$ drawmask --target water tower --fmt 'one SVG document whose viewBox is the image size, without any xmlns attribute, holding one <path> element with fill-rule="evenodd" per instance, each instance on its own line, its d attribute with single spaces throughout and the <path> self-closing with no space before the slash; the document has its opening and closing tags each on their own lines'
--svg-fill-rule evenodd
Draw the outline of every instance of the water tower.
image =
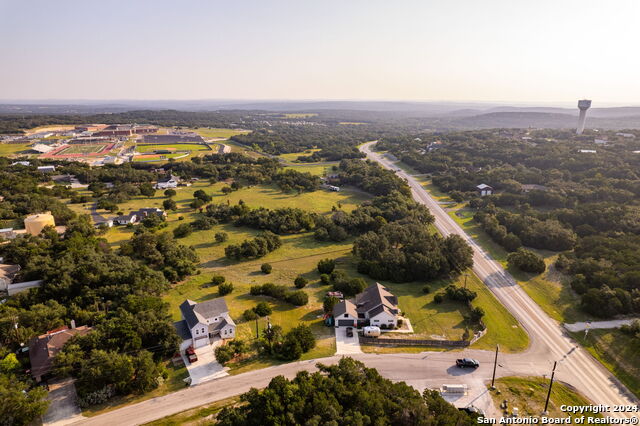
<svg viewBox="0 0 640 426">
<path fill-rule="evenodd" d="M 585 125 L 586 115 L 587 110 L 591 107 L 591 100 L 578 100 L 578 107 L 580 111 L 579 116 L 578 124 L 576 132 L 579 135 L 583 133 Z"/>
</svg>

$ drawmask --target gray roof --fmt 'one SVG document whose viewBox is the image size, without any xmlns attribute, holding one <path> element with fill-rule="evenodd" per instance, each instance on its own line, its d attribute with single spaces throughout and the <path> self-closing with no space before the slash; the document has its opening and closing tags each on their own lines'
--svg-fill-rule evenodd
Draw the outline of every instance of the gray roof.
<svg viewBox="0 0 640 426">
<path fill-rule="evenodd" d="M 378 283 L 375 283 L 367 288 L 355 297 L 356 310 L 363 313 L 368 312 L 375 308 L 382 305 L 388 308 L 392 312 L 397 312 L 397 308 L 398 302 L 397 297 L 390 293 L 385 287 Z"/>
<path fill-rule="evenodd" d="M 334 305 L 333 312 L 334 317 L 338 317 L 342 316 L 346 313 L 355 318 L 358 318 L 356 307 L 352 301 L 348 300 L 343 300 Z"/>
<path fill-rule="evenodd" d="M 188 326 L 187 325 L 186 321 L 182 320 L 183 321 L 178 321 L 173 323 L 174 328 L 175 328 L 178 335 L 182 340 L 187 340 L 192 338 L 190 330 Z"/>
<path fill-rule="evenodd" d="M 183 317 L 190 329 L 199 322 L 204 323 L 207 318 L 215 317 L 228 312 L 228 308 L 225 299 L 221 297 L 222 298 L 213 299 L 198 303 L 188 299 L 179 306 Z"/>
</svg>

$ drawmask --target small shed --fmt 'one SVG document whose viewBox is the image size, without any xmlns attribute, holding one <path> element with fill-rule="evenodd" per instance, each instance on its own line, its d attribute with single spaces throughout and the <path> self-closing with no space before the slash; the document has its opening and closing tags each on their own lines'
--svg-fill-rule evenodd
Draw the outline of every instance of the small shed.
<svg viewBox="0 0 640 426">
<path fill-rule="evenodd" d="M 490 186 L 486 184 L 483 183 L 476 186 L 479 195 L 482 196 L 492 195 L 494 190 L 493 187 Z"/>
</svg>

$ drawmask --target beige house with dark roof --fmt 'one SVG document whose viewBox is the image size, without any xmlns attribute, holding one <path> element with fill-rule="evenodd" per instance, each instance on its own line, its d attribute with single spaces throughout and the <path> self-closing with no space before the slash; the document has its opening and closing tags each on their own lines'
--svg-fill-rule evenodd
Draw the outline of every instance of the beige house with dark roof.
<svg viewBox="0 0 640 426">
<path fill-rule="evenodd" d="M 389 292 L 387 288 L 376 282 L 352 299 L 344 300 L 338 303 L 334 306 L 333 313 L 336 327 L 367 325 L 377 326 L 383 328 L 395 328 L 397 325 L 397 318 L 399 314 L 398 301 L 396 296 Z"/>
</svg>

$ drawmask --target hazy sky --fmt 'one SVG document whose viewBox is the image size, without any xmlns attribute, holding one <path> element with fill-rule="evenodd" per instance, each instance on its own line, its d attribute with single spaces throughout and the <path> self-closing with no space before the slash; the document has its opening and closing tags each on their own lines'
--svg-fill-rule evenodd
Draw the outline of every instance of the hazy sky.
<svg viewBox="0 0 640 426">
<path fill-rule="evenodd" d="M 231 0 L 147 0 L 0 0 L 0 99 L 363 99 L 540 102 L 573 102 L 585 96 L 597 103 L 640 104 L 640 23 L 640 0 L 392 0 L 253 1 Z"/>
</svg>

